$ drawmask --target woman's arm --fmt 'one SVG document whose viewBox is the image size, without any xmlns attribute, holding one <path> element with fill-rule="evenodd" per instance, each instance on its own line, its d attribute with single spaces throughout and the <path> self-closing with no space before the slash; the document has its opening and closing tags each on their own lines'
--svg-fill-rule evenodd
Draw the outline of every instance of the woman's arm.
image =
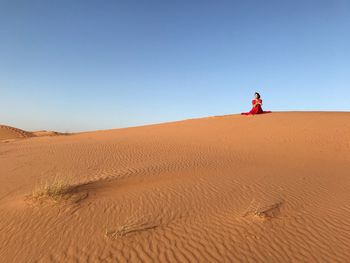
<svg viewBox="0 0 350 263">
<path fill-rule="evenodd" d="M 258 105 L 262 105 L 262 101 L 260 100 L 255 100 L 255 102 L 253 101 L 254 102 L 253 105 L 254 107 Z"/>
</svg>

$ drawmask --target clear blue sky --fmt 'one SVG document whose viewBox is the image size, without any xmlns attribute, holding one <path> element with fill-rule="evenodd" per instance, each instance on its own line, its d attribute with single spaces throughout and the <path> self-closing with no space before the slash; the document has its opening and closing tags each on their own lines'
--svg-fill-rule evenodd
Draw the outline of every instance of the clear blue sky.
<svg viewBox="0 0 350 263">
<path fill-rule="evenodd" d="M 251 97 L 255 91 L 259 91 L 264 101 L 264 109 L 276 111 L 305 110 L 320 110 L 349 111 L 350 104 L 350 0 L 272 0 L 241 1 L 141 0 L 109 1 L 69 0 L 43 1 L 31 0 L 0 0 L 0 122 L 28 130 L 48 129 L 64 131 L 90 130 L 131 126 L 197 117 L 235 113 L 250 110 Z"/>
</svg>

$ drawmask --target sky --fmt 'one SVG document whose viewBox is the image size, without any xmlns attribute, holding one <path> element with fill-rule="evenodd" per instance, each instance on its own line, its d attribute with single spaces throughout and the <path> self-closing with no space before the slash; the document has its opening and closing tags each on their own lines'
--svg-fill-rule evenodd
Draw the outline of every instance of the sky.
<svg viewBox="0 0 350 263">
<path fill-rule="evenodd" d="M 103 1 L 95 0 L 0 0 L 0 123 L 28 130 L 53 130 L 71 132 L 125 127 L 218 115 L 233 114 L 250 110 L 252 96 L 256 90 L 262 95 L 264 109 L 275 111 L 350 111 L 350 0 L 246 0 L 242 1 L 148 0 Z"/>
</svg>

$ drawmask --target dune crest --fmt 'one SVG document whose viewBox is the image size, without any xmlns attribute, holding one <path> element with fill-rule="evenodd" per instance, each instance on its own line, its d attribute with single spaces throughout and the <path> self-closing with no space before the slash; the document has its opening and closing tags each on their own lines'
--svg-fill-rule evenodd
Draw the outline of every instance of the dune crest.
<svg viewBox="0 0 350 263">
<path fill-rule="evenodd" d="M 13 139 L 24 138 L 33 137 L 33 134 L 29 132 L 16 128 L 4 125 L 0 125 L 0 140 Z"/>
<path fill-rule="evenodd" d="M 68 133 L 63 133 L 52 131 L 48 131 L 44 130 L 31 132 L 5 125 L 0 125 L 0 141 L 8 141 L 33 137 L 55 136 L 62 135 L 68 135 Z"/>
<path fill-rule="evenodd" d="M 275 112 L 258 116 L 227 115 L 137 127 L 75 134 L 71 136 L 49 136 L 0 144 L 0 258 L 5 262 L 348 262 L 350 255 L 349 245 L 350 241 L 350 112 Z M 24 138 L 48 132 L 28 133 L 17 129 L 0 126 L 0 138 Z"/>
</svg>

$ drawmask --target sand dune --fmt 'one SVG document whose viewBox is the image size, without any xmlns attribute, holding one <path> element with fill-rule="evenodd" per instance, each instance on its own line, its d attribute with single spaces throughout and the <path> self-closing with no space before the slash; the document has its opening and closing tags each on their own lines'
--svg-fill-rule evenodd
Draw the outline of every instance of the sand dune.
<svg viewBox="0 0 350 263">
<path fill-rule="evenodd" d="M 0 140 L 15 139 L 31 137 L 34 136 L 29 132 L 19 129 L 4 125 L 0 125 Z"/>
<path fill-rule="evenodd" d="M 65 135 L 69 135 L 65 133 L 62 133 L 54 131 L 40 130 L 42 131 L 36 131 L 32 132 L 33 135 L 38 137 L 45 136 L 52 136 Z"/>
<path fill-rule="evenodd" d="M 5 142 L 13 141 L 14 140 L 27 138 L 32 137 L 52 136 L 65 135 L 69 135 L 66 133 L 61 133 L 53 131 L 48 131 L 44 130 L 31 132 L 22 130 L 20 129 L 4 125 L 0 125 L 0 141 Z"/>
<path fill-rule="evenodd" d="M 350 262 L 350 112 L 278 112 L 259 116 L 228 115 L 131 128 L 82 133 L 70 136 L 37 137 L 0 144 L 0 258 L 5 262 Z M 17 132 L 0 127 L 1 138 L 16 138 Z"/>
</svg>

